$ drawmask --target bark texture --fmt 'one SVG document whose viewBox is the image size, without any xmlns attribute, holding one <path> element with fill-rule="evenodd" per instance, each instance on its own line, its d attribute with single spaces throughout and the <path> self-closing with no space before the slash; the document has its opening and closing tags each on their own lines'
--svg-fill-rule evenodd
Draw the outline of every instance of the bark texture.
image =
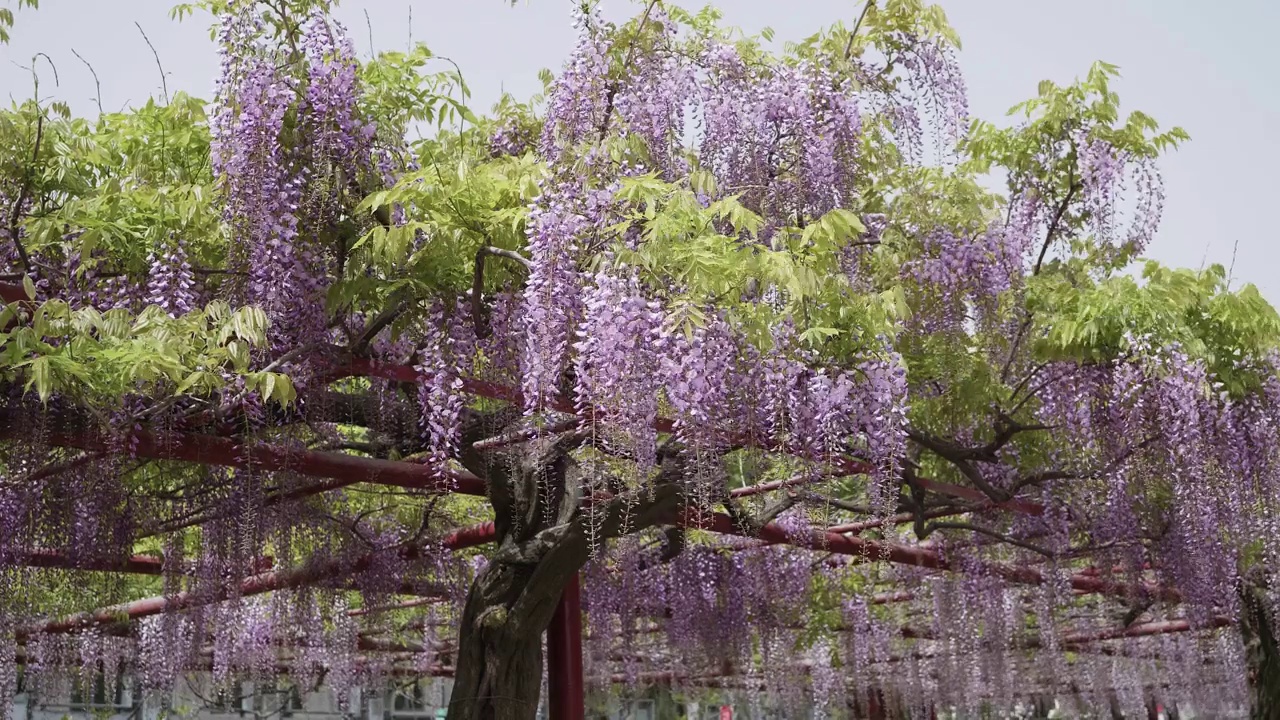
<svg viewBox="0 0 1280 720">
<path fill-rule="evenodd" d="M 1266 588 L 1256 577 L 1241 583 L 1241 615 L 1240 628 L 1244 640 L 1251 693 L 1250 719 L 1255 720 L 1280 720 L 1280 650 L 1276 643 L 1274 620 L 1266 599 Z"/>
<path fill-rule="evenodd" d="M 597 542 L 675 520 L 681 501 L 678 458 L 666 452 L 657 483 L 629 495 L 618 491 L 584 498 L 582 468 L 572 460 L 572 452 L 584 439 L 573 432 L 528 443 L 479 468 L 488 482 L 497 533 L 497 548 L 471 587 L 461 623 L 455 679 L 448 720 L 534 720 L 539 703 L 543 668 L 542 639 L 565 586 L 590 557 L 592 538 Z M 584 513 L 590 503 L 590 524 Z"/>
</svg>

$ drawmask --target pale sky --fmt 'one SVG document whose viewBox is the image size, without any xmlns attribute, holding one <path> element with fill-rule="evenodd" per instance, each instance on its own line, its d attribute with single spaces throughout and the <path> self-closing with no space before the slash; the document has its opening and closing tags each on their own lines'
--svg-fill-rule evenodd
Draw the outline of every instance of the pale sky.
<svg viewBox="0 0 1280 720">
<path fill-rule="evenodd" d="M 1007 108 L 1033 94 L 1040 79 L 1068 82 L 1099 59 L 1120 65 L 1123 78 L 1115 87 L 1126 109 L 1142 109 L 1165 126 L 1182 125 L 1193 140 L 1161 163 L 1168 197 L 1161 231 L 1147 253 L 1166 264 L 1196 267 L 1213 262 L 1234 265 L 1234 284 L 1256 283 L 1272 303 L 1280 306 L 1280 254 L 1269 215 L 1280 199 L 1280 53 L 1272 37 L 1280 22 L 1280 2 L 1267 0 L 941 0 L 965 45 L 961 57 L 974 114 L 1000 122 Z M 71 51 L 76 50 L 98 71 L 104 107 L 113 111 L 160 94 L 159 70 L 134 21 L 149 34 L 166 72 L 167 87 L 209 98 L 217 72 L 215 48 L 208 36 L 208 16 L 198 15 L 181 23 L 168 19 L 173 0 L 41 0 L 39 11 L 18 10 L 11 45 L 0 47 L 0 96 L 9 101 L 31 96 L 31 74 L 23 69 L 38 51 L 51 57 L 60 77 L 56 88 L 48 65 L 41 64 L 41 96 L 68 101 L 77 114 L 95 113 L 93 77 Z M 545 66 L 557 71 L 574 42 L 569 0 L 529 0 L 513 8 L 501 0 L 344 0 L 337 13 L 363 54 L 375 50 L 404 49 L 412 38 L 459 63 L 472 89 L 476 110 L 487 110 L 503 89 L 523 98 L 538 89 L 537 71 Z M 853 22 L 861 0 L 720 0 L 726 22 L 752 32 L 772 26 L 778 42 L 802 38 L 835 21 Z M 638 12 L 639 6 L 627 0 L 603 0 L 606 16 L 616 20 Z M 680 5 L 699 8 L 704 2 L 681 0 Z"/>
</svg>

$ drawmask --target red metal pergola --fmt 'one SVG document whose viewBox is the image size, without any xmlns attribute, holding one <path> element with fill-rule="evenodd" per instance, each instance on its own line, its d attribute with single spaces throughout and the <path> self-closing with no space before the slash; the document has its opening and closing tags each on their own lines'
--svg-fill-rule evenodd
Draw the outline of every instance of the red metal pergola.
<svg viewBox="0 0 1280 720">
<path fill-rule="evenodd" d="M 318 481 L 265 498 L 268 504 L 298 499 L 364 483 L 429 492 L 486 496 L 485 480 L 465 471 L 433 468 L 414 462 L 385 460 L 324 451 L 301 450 L 263 443 L 244 443 L 220 436 L 178 431 L 158 438 L 144 431 L 133 435 L 137 457 L 236 467 L 250 465 L 259 470 L 286 470 Z M 751 533 L 722 513 L 684 513 L 678 521 L 683 527 L 850 557 L 854 562 L 884 562 L 942 571 L 953 570 L 951 563 L 933 549 L 858 537 L 865 530 L 914 519 L 906 516 L 800 531 L 788 530 L 772 522 Z M 585 720 L 582 650 L 582 618 L 579 581 L 576 576 L 565 586 L 547 634 L 548 704 L 555 720 Z M 67 632 L 90 626 L 134 619 L 222 599 L 180 593 L 174 596 L 148 598 L 50 621 L 21 629 L 19 634 Z M 239 584 L 238 595 L 247 596 L 332 580 L 358 572 L 373 559 L 368 556 L 354 560 L 318 562 L 279 572 L 265 567 Z M 1044 513 L 1042 505 L 1018 497 L 998 503 L 974 489 L 922 478 L 920 485 L 928 491 L 976 504 L 939 512 L 935 516 L 1000 510 L 1031 515 Z M 164 559 L 140 555 L 122 561 L 85 566 L 51 550 L 20 552 L 19 561 L 33 567 L 70 568 L 156 575 L 164 573 Z M 1136 594 L 1172 602 L 1181 600 L 1175 591 L 1149 584 L 1134 586 L 1113 582 L 1092 569 L 1072 574 L 1067 580 L 1074 592 L 1129 598 Z M 375 377 L 404 382 L 421 382 L 427 377 L 410 366 L 381 363 L 361 358 L 347 358 L 334 365 L 325 378 L 330 381 L 353 376 Z M 1068 636 L 1069 644 L 1199 629 L 1184 621 L 1165 621 Z M 443 541 L 446 548 L 456 550 L 492 542 L 496 533 L 493 522 L 456 530 Z M 107 450 L 106 439 L 93 434 L 54 430 L 48 437 L 49 444 L 95 452 Z M 985 570 L 1012 584 L 1041 585 L 1048 577 L 1036 568 L 988 563 Z M 519 389 L 478 380 L 465 380 L 464 391 L 482 398 L 521 403 Z M 797 478 L 732 490 L 737 498 L 800 486 L 809 480 Z M 859 461 L 837 456 L 833 464 L 841 474 L 865 473 L 871 469 Z M 21 287 L 0 283 L 0 300 L 31 305 Z M 589 420 L 595 411 L 555 402 L 551 408 Z M 874 597 L 873 602 L 898 602 L 912 599 L 908 591 Z M 210 520 L 207 516 L 156 529 L 162 533 Z M 676 424 L 667 418 L 656 421 L 659 431 L 670 432 Z M 13 427 L 0 415 L 0 429 Z M 1214 626 L 1227 623 L 1224 618 L 1215 618 Z"/>
</svg>

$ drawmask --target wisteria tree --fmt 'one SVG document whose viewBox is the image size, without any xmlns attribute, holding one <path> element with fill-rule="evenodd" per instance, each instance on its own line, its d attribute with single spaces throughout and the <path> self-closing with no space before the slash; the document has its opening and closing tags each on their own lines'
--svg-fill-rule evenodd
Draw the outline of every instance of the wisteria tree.
<svg viewBox="0 0 1280 720">
<path fill-rule="evenodd" d="M 540 98 L 502 100 L 486 118 L 473 114 L 460 70 L 422 47 L 361 61 L 324 0 L 210 0 L 174 13 L 212 12 L 223 65 L 211 103 L 180 94 L 89 121 L 35 98 L 0 114 L 0 251 L 7 292 L 0 346 L 4 395 L 0 487 L 0 714 L 7 713 L 18 679 L 36 695 L 129 670 L 161 706 L 180 676 L 206 670 L 214 683 L 284 674 L 305 691 L 325 682 L 341 700 L 393 673 L 454 675 L 450 719 L 534 718 L 543 680 L 543 636 L 565 585 L 581 574 L 587 614 L 587 673 L 598 687 L 727 687 L 759 702 L 843 717 L 887 705 L 903 717 L 945 707 L 969 714 L 1055 696 L 1089 714 L 1141 715 L 1154 700 L 1280 717 L 1280 671 L 1273 631 L 1280 550 L 1280 381 L 1276 373 L 1280 318 L 1252 286 L 1233 290 L 1223 269 L 1174 270 L 1146 260 L 1164 200 L 1156 159 L 1187 137 L 1138 112 L 1122 115 L 1105 62 L 1069 86 L 1045 81 L 1007 127 L 969 117 L 956 37 L 939 9 L 916 0 L 871 0 L 854 19 L 777 52 L 719 25 L 719 15 L 649 0 L 629 23 L 610 25 L 587 3 L 573 13 L 580 40 Z"/>
</svg>

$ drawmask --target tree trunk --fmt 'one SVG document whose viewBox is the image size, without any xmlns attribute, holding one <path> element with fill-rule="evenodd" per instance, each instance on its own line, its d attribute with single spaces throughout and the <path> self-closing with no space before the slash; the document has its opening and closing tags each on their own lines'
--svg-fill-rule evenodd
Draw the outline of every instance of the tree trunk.
<svg viewBox="0 0 1280 720">
<path fill-rule="evenodd" d="M 570 540 L 547 551 L 537 564 L 514 562 L 493 562 L 481 572 L 470 592 L 461 623 L 455 682 L 450 701 L 448 720 L 533 720 L 537 714 L 543 668 L 542 637 L 551 619 L 565 584 L 587 559 L 586 544 Z"/>
<path fill-rule="evenodd" d="M 468 463 L 471 470 L 486 477 L 494 511 L 497 548 L 472 584 L 461 621 L 454 683 L 447 720 L 534 720 L 538 709 L 543 668 L 542 640 L 566 584 L 591 556 L 587 525 L 582 514 L 584 478 L 569 454 L 583 439 L 570 433 L 524 444 L 507 463 Z M 673 523 L 683 497 L 677 480 L 682 468 L 673 455 L 665 458 L 655 485 L 632 493 L 592 498 L 591 527 L 599 541 L 662 524 Z"/>
<path fill-rule="evenodd" d="M 1125 716 L 1121 707 L 1118 695 L 1114 690 L 1108 691 L 1108 698 L 1110 714 L 1112 720 L 1125 720 Z"/>
<path fill-rule="evenodd" d="M 1277 646 L 1272 618 L 1265 597 L 1265 586 L 1256 581 L 1246 580 L 1241 583 L 1241 614 L 1240 629 L 1244 640 L 1251 693 L 1250 719 L 1255 720 L 1280 720 L 1280 650 Z"/>
</svg>

